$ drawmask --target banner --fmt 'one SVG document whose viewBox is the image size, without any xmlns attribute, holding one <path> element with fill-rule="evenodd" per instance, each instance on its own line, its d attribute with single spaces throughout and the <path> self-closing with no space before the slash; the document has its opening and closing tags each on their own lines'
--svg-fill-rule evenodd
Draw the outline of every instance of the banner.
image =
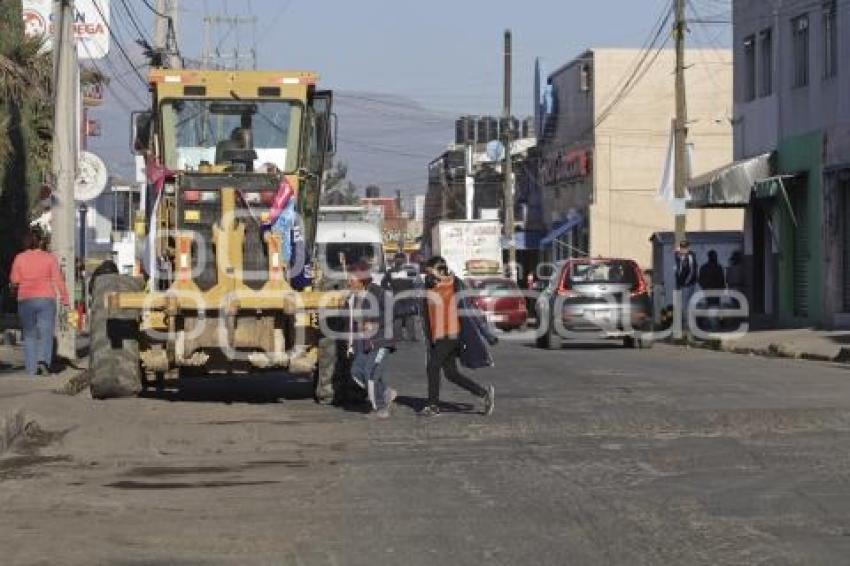
<svg viewBox="0 0 850 566">
<path fill-rule="evenodd" d="M 78 58 L 83 59 L 102 59 L 108 54 L 110 41 L 109 26 L 109 0 L 74 0 L 74 19 L 73 26 L 77 43 Z M 54 32 L 53 13 L 53 0 L 22 0 L 22 9 L 25 34 L 30 37 L 45 37 L 44 51 L 52 50 L 52 37 Z"/>
</svg>

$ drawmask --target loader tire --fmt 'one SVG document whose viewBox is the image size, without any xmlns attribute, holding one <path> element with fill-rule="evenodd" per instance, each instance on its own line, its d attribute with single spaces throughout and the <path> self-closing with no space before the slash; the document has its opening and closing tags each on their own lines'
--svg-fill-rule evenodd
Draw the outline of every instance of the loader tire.
<svg viewBox="0 0 850 566">
<path fill-rule="evenodd" d="M 139 327 L 136 311 L 122 311 L 109 313 L 106 304 L 106 294 L 113 292 L 136 292 L 142 289 L 141 283 L 131 277 L 114 274 L 104 274 L 97 278 L 94 286 L 91 309 L 90 344 L 90 387 L 92 398 L 103 399 L 136 396 L 142 389 L 142 379 L 139 352 Z"/>
<path fill-rule="evenodd" d="M 340 385 L 340 364 L 339 345 L 336 339 L 326 337 L 319 338 L 317 365 L 314 375 L 314 399 L 318 404 L 329 405 L 338 401 Z"/>
</svg>

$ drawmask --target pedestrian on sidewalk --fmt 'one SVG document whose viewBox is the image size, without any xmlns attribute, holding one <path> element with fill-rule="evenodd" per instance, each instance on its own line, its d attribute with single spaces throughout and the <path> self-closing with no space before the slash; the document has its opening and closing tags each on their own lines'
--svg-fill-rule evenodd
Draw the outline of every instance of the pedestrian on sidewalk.
<svg viewBox="0 0 850 566">
<path fill-rule="evenodd" d="M 371 270 L 368 263 L 360 262 L 349 268 L 348 281 L 352 293 L 349 299 L 349 330 L 348 353 L 353 359 L 351 366 L 351 378 L 367 392 L 372 409 L 378 418 L 384 419 L 390 417 L 390 410 L 397 394 L 395 390 L 386 386 L 383 377 L 384 363 L 388 354 L 394 351 L 394 343 L 391 331 L 386 325 L 388 302 L 387 291 L 372 281 Z"/>
<path fill-rule="evenodd" d="M 679 249 L 675 253 L 675 276 L 676 288 L 681 297 L 681 319 L 683 322 L 683 327 L 687 326 L 688 318 L 689 305 L 694 292 L 697 281 L 699 268 L 695 253 L 691 251 L 689 242 L 686 240 L 682 240 L 679 245 Z"/>
<path fill-rule="evenodd" d="M 17 289 L 18 311 L 21 322 L 23 333 L 26 372 L 31 375 L 48 375 L 51 371 L 53 360 L 53 345 L 57 307 L 56 302 L 58 298 L 64 308 L 70 307 L 68 291 L 56 257 L 46 251 L 47 241 L 40 231 L 33 229 L 24 237 L 25 250 L 17 255 L 13 261 L 10 278 L 12 283 Z"/>
<path fill-rule="evenodd" d="M 724 269 L 720 264 L 718 260 L 718 254 L 713 248 L 707 254 L 708 260 L 699 270 L 698 282 L 702 290 L 707 291 L 721 291 L 726 289 L 726 277 Z M 713 296 L 706 299 L 706 304 L 709 309 L 718 309 L 721 305 L 721 300 L 720 296 Z M 715 311 L 709 314 L 709 325 L 712 330 L 718 330 L 720 326 L 718 317 Z"/>
<path fill-rule="evenodd" d="M 486 389 L 460 372 L 457 366 L 458 359 L 469 369 L 493 366 L 493 361 L 487 345 L 495 345 L 498 340 L 492 333 L 484 317 L 463 294 L 464 287 L 461 281 L 449 271 L 445 259 L 435 255 L 425 263 L 425 288 L 426 294 L 421 311 L 428 345 L 427 373 L 428 379 L 428 404 L 418 413 L 423 416 L 433 416 L 439 414 L 439 396 L 441 372 L 448 380 L 483 400 L 483 413 L 490 416 L 494 409 L 494 387 L 490 384 Z"/>
</svg>

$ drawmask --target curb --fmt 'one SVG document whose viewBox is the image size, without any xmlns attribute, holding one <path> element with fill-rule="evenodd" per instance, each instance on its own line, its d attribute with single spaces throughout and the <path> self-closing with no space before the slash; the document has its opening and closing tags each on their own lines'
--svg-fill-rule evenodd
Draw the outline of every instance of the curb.
<svg viewBox="0 0 850 566">
<path fill-rule="evenodd" d="M 3 455 L 15 442 L 23 433 L 25 428 L 25 418 L 23 410 L 19 410 L 8 416 L 4 416 L 0 417 L 0 455 Z"/>
<path fill-rule="evenodd" d="M 673 345 L 683 346 L 737 354 L 763 357 L 839 363 L 850 364 L 850 348 L 843 347 L 834 355 L 830 355 L 794 350 L 781 343 L 771 343 L 764 347 L 737 346 L 733 343 L 725 343 L 719 340 L 700 341 L 700 340 L 689 339 L 685 341 L 669 341 Z"/>
</svg>

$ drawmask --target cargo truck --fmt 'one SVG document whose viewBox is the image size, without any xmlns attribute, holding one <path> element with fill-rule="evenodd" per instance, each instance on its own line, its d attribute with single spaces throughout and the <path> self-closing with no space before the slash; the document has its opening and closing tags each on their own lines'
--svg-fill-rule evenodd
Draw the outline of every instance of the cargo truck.
<svg viewBox="0 0 850 566">
<path fill-rule="evenodd" d="M 496 220 L 443 220 L 433 227 L 432 238 L 432 249 L 433 253 L 444 257 L 450 270 L 462 277 L 469 275 L 470 268 L 473 264 L 477 266 L 485 265 L 495 274 L 502 274 L 503 270 L 502 224 Z"/>
</svg>

